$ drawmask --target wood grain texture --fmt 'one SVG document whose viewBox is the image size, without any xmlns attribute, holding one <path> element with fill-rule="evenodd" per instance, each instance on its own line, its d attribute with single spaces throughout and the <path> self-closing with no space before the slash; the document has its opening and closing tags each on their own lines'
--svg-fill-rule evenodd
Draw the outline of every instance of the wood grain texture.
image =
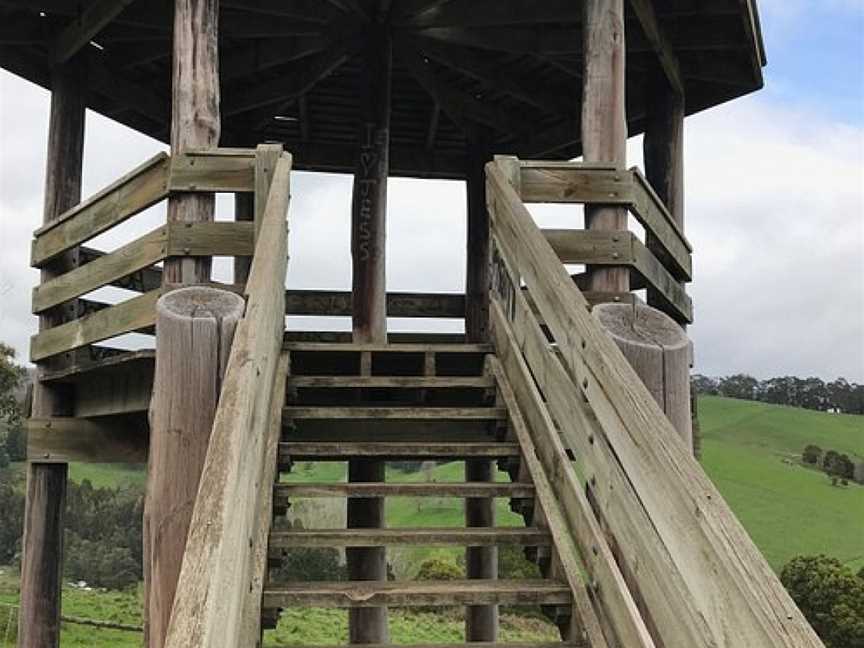
<svg viewBox="0 0 864 648">
<path fill-rule="evenodd" d="M 260 523 L 270 515 L 270 499 L 263 489 L 271 487 L 274 475 L 279 424 L 274 408 L 281 411 L 285 388 L 276 378 L 287 373 L 281 348 L 284 329 L 284 281 L 273 278 L 286 276 L 288 257 L 286 216 L 289 204 L 291 157 L 284 153 L 276 166 L 246 289 L 245 315 L 237 326 L 210 438 L 193 513 L 165 646 L 169 648 L 184 648 L 189 645 L 231 648 L 257 642 L 258 620 L 246 618 L 258 608 L 254 600 L 262 584 L 261 560 L 266 558 L 260 535 L 267 530 Z"/>
<path fill-rule="evenodd" d="M 244 311 L 244 300 L 235 294 L 210 288 L 188 287 L 170 292 L 160 299 L 156 308 L 157 337 L 154 388 L 150 409 L 151 431 L 144 519 L 145 634 L 149 646 L 161 648 L 165 642 L 199 484 L 210 442 L 211 431 L 235 328 Z"/>
<path fill-rule="evenodd" d="M 283 505 L 293 497 L 340 497 L 357 498 L 380 497 L 475 497 L 479 498 L 492 497 L 532 497 L 535 489 L 529 484 L 469 482 L 409 483 L 359 482 L 357 483 L 305 483 L 291 484 L 279 483 L 275 488 L 275 501 Z"/>
<path fill-rule="evenodd" d="M 608 163 L 620 168 L 626 164 L 626 148 L 627 128 L 625 98 L 625 71 L 626 55 L 624 21 L 624 0 L 585 0 L 583 16 L 583 90 L 581 131 L 583 158 L 587 163 Z M 585 210 L 586 229 L 609 230 L 627 230 L 627 211 L 618 207 L 589 205 Z M 593 268 L 589 266 L 590 288 L 595 291 L 610 292 L 627 292 L 629 288 L 629 275 L 625 267 Z"/>
<path fill-rule="evenodd" d="M 418 528 L 372 529 L 361 530 L 356 529 L 318 530 L 314 529 L 270 532 L 270 554 L 278 556 L 285 549 L 297 547 L 335 547 L 392 545 L 407 546 L 492 546 L 512 544 L 528 546 L 551 543 L 551 538 L 548 532 L 540 529 L 505 527 L 485 527 L 463 528 Z"/>
<path fill-rule="evenodd" d="M 469 131 L 468 144 L 468 160 L 469 166 L 466 181 L 467 215 L 467 236 L 465 298 L 465 322 L 466 342 L 483 342 L 488 339 L 489 251 L 489 219 L 486 203 L 484 165 L 493 159 L 491 137 L 488 130 L 480 126 L 476 126 Z"/>
<path fill-rule="evenodd" d="M 117 420 L 99 421 L 69 417 L 28 419 L 26 426 L 28 434 L 27 445 L 28 461 L 43 463 L 92 462 L 97 463 L 147 463 L 148 431 L 146 425 Z"/>
<path fill-rule="evenodd" d="M 323 442 L 303 441 L 288 441 L 280 444 L 280 457 L 283 462 L 288 460 L 303 461 L 342 460 L 353 457 L 376 456 L 389 461 L 399 458 L 430 459 L 483 458 L 492 459 L 506 457 L 516 457 L 519 453 L 518 445 L 513 443 L 476 442 L 454 441 L 443 443 L 432 441 L 416 442 L 402 441 L 398 442 L 372 441 L 367 443 L 342 441 Z"/>
<path fill-rule="evenodd" d="M 216 147 L 221 133 L 218 42 L 219 0 L 174 0 L 173 52 L 172 63 L 172 98 L 171 145 L 172 154 L 176 156 L 190 151 Z M 214 217 L 215 195 L 206 193 L 184 193 L 170 197 L 168 203 L 168 222 L 191 222 L 212 221 Z M 167 284 L 184 284 L 205 282 L 210 280 L 211 259 L 205 257 L 168 259 L 164 265 L 163 280 Z"/>
<path fill-rule="evenodd" d="M 668 646 L 685 620 L 708 625 L 699 645 L 817 646 L 821 645 L 765 561 L 618 348 L 588 312 L 585 301 L 504 176 L 494 165 L 487 166 L 487 177 L 494 192 L 496 209 L 492 211 L 493 233 L 507 241 L 511 261 L 525 281 L 560 352 L 565 368 L 577 380 L 602 429 L 604 440 L 612 449 L 661 543 L 649 552 L 657 558 L 668 556 L 687 589 L 673 625 L 669 629 Z M 648 605 L 666 605 L 665 599 L 651 598 Z"/>
</svg>

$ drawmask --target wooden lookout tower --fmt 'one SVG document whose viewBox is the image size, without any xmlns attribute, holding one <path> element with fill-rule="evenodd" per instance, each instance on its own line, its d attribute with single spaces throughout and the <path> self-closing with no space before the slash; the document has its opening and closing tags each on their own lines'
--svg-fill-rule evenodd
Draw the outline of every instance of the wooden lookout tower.
<svg viewBox="0 0 864 648">
<path fill-rule="evenodd" d="M 146 644 L 152 648 L 255 647 L 283 608 L 347 607 L 351 643 L 387 646 L 390 606 L 465 606 L 465 642 L 498 643 L 498 605 L 537 604 L 558 624 L 564 648 L 814 648 L 822 645 L 692 455 L 689 401 L 691 248 L 684 233 L 683 126 L 685 116 L 758 90 L 765 61 L 755 0 L 0 0 L 0 65 L 52 91 L 44 223 L 34 234 L 31 263 L 43 273 L 32 299 L 39 326 L 30 350 L 39 371 L 31 419 L 19 647 L 58 646 L 67 461 L 148 462 L 144 544 Z M 467 184 L 466 290 L 454 294 L 387 293 L 385 275 L 387 179 L 392 176 L 464 180 Z M 291 169 L 353 173 L 350 250 L 352 292 L 294 290 L 287 252 Z M 171 145 L 82 203 L 81 182 L 86 107 Z M 388 549 L 401 545 L 465 547 L 465 579 L 445 582 L 387 580 Z M 280 581 L 269 567 L 298 546 L 344 548 L 350 580 L 339 582 Z M 462 498 L 466 522 L 457 528 L 388 526 L 385 502 L 399 496 Z M 271 523 L 302 498 L 343 497 L 347 516 L 343 529 L 288 529 Z M 463 482 L 405 483 L 386 474 L 387 462 L 407 460 L 464 462 Z M 114 250 L 95 249 L 91 240 L 164 200 L 168 218 L 153 231 Z M 544 578 L 498 579 L 497 547 L 522 545 Z M 295 462 L 345 462 L 348 480 L 317 483 L 290 481 Z M 352 316 L 350 333 L 286 332 L 286 318 Z M 570 229 L 542 230 L 525 205 L 562 202 L 574 211 Z M 464 320 L 464 334 L 422 332 L 422 317 Z M 626 166 L 625 139 L 644 133 L 644 171 Z M 496 526 L 494 502 L 504 497 L 525 526 Z M 234 282 L 213 282 L 212 257 L 234 257 Z M 214 219 L 215 193 L 235 194 L 233 220 Z M 150 336 L 151 345 L 130 351 L 111 341 L 132 331 Z M 417 333 L 388 333 L 387 317 L 418 318 Z M 122 297 L 107 301 L 92 294 L 106 286 Z"/>
</svg>

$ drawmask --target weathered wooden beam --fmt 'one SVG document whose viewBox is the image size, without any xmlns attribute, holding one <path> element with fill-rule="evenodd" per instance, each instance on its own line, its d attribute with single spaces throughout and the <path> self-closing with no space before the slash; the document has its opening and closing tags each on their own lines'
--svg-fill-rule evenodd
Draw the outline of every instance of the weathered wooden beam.
<svg viewBox="0 0 864 648">
<path fill-rule="evenodd" d="M 469 131 L 468 146 L 469 169 L 466 182 L 467 216 L 465 307 L 465 326 L 466 340 L 470 342 L 484 342 L 488 341 L 489 325 L 489 303 L 490 271 L 489 267 L 490 239 L 489 215 L 487 210 L 486 187 L 484 167 L 493 157 L 491 134 L 485 129 L 476 126 Z"/>
<path fill-rule="evenodd" d="M 21 593 L 18 620 L 18 645 L 22 648 L 40 648 L 60 645 L 61 588 L 63 568 L 63 536 L 67 470 L 65 465 L 47 465 L 32 461 L 28 467 L 22 544 Z M 49 124 L 43 223 L 49 224 L 80 201 L 84 142 L 86 69 L 84 61 L 78 59 L 54 68 L 51 79 L 52 91 Z M 45 385 L 37 379 L 33 393 L 32 417 L 66 416 L 72 412 L 73 396 L 65 385 Z M 41 271 L 41 280 L 45 282 L 75 266 L 77 255 L 72 250 Z M 39 318 L 39 335 L 51 334 L 65 319 L 55 311 Z M 37 378 L 46 370 L 62 366 L 56 363 L 37 365 Z"/>
<path fill-rule="evenodd" d="M 656 53 L 660 65 L 665 75 L 668 84 L 677 95 L 684 96 L 684 85 L 677 55 L 674 50 L 672 45 L 660 25 L 655 10 L 654 4 L 649 0 L 629 0 L 630 6 L 638 19 L 646 39 Z"/>
<path fill-rule="evenodd" d="M 412 293 L 388 292 L 386 298 L 387 316 L 405 318 L 463 318 L 465 314 L 465 295 L 458 293 Z M 352 292 L 342 291 L 288 290 L 286 294 L 286 314 L 291 315 L 318 316 L 350 316 L 352 311 Z"/>
<path fill-rule="evenodd" d="M 212 148 L 218 145 L 221 129 L 220 106 L 220 88 L 218 66 L 218 38 L 219 0 L 174 0 L 174 12 L 172 80 L 171 151 L 175 155 L 192 150 Z M 190 222 L 213 221 L 216 196 L 206 193 L 189 193 L 170 197 L 168 203 L 168 222 Z M 163 279 L 167 285 L 205 282 L 210 280 L 211 259 L 206 257 L 168 259 L 164 265 Z M 156 640 L 161 644 L 165 631 Z"/>
<path fill-rule="evenodd" d="M 449 2 L 440 7 L 402 18 L 397 24 L 401 26 L 420 28 L 441 27 L 500 26 L 539 23 L 579 23 L 582 19 L 582 7 L 568 0 L 547 0 L 541 4 L 531 0 L 510 0 L 504 3 L 497 0 L 474 0 L 469 3 Z"/>
<path fill-rule="evenodd" d="M 534 528 L 502 527 L 485 527 L 459 528 L 410 528 L 351 530 L 342 529 L 332 530 L 297 530 L 273 532 L 270 535 L 270 555 L 275 558 L 280 557 L 283 550 L 298 547 L 339 547 L 389 545 L 415 546 L 472 546 L 477 547 L 513 544 L 530 546 L 550 543 L 551 539 L 547 531 Z"/>
<path fill-rule="evenodd" d="M 169 183 L 168 187 L 170 192 L 249 192 L 254 190 L 255 151 L 251 149 L 218 149 L 214 151 L 202 150 L 176 154 L 171 158 Z"/>
<path fill-rule="evenodd" d="M 79 17 L 64 29 L 60 34 L 54 44 L 54 52 L 55 62 L 62 63 L 67 61 L 90 42 L 95 36 L 117 16 L 125 10 L 135 0 L 98 0 L 86 7 Z"/>
<path fill-rule="evenodd" d="M 146 422 L 141 420 L 136 423 L 129 419 L 97 421 L 74 417 L 29 418 L 26 425 L 28 435 L 27 446 L 27 460 L 43 463 L 87 462 L 92 463 L 147 463 L 148 434 Z"/>
</svg>

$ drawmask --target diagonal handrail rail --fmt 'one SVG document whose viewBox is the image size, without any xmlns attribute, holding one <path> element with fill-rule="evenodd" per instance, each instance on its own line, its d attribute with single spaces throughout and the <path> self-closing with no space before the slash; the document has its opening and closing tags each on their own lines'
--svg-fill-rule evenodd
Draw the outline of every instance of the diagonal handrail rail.
<svg viewBox="0 0 864 648">
<path fill-rule="evenodd" d="M 260 629 L 260 602 L 266 554 L 266 537 L 276 464 L 286 369 L 281 349 L 284 329 L 285 296 L 284 279 L 288 267 L 286 216 L 290 198 L 289 183 L 292 156 L 283 153 L 275 167 L 245 294 L 247 299 L 245 314 L 236 329 L 196 500 L 165 646 L 171 648 L 198 646 L 211 648 L 255 645 Z"/>
<path fill-rule="evenodd" d="M 487 192 L 493 240 L 493 332 L 507 377 L 515 384 L 519 380 L 503 349 L 518 350 L 563 436 L 581 462 L 597 520 L 603 524 L 628 585 L 657 643 L 668 648 L 718 647 L 815 648 L 823 646 L 778 579 L 616 345 L 590 313 L 586 301 L 538 227 L 509 180 L 514 175 L 504 159 L 487 164 Z M 615 602 L 602 588 L 595 595 L 607 610 Z M 590 569 L 590 556 L 583 555 L 583 563 Z"/>
</svg>

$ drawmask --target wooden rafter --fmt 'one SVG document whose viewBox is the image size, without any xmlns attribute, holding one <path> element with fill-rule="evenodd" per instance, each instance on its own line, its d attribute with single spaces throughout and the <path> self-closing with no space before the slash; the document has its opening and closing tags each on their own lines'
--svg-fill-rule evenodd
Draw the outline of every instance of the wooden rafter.
<svg viewBox="0 0 864 648">
<path fill-rule="evenodd" d="M 536 23 L 581 23 L 582 4 L 571 0 L 546 0 L 542 3 L 532 0 L 509 0 L 505 2 L 498 0 L 473 0 L 469 2 L 450 2 L 401 19 L 401 25 L 424 28 L 435 27 L 458 27 L 529 24 Z"/>
<path fill-rule="evenodd" d="M 577 106 L 578 97 L 568 97 L 559 93 L 550 93 L 548 88 L 512 74 L 512 66 L 502 66 L 501 62 L 484 57 L 474 50 L 459 46 L 442 43 L 431 39 L 422 39 L 419 46 L 424 54 L 451 69 L 466 75 L 488 85 L 492 89 L 499 91 L 546 112 L 565 114 L 572 113 Z"/>
<path fill-rule="evenodd" d="M 440 117 L 441 108 L 439 103 L 435 101 L 431 110 L 425 141 L 425 150 L 432 150 L 436 139 Z"/>
<path fill-rule="evenodd" d="M 631 8 L 638 19 L 646 39 L 656 54 L 660 65 L 671 88 L 680 96 L 684 96 L 684 86 L 677 56 L 669 40 L 659 24 L 653 4 L 650 0 L 629 0 Z"/>
<path fill-rule="evenodd" d="M 325 51 L 334 41 L 334 36 L 316 34 L 283 39 L 268 39 L 260 42 L 256 42 L 236 48 L 224 57 L 221 63 L 220 75 L 223 82 L 244 78 L 264 70 L 288 63 Z"/>
<path fill-rule="evenodd" d="M 55 62 L 62 63 L 68 60 L 84 47 L 107 25 L 135 0 L 98 0 L 83 11 L 80 16 L 63 30 L 55 42 L 54 47 L 54 54 Z"/>
</svg>

